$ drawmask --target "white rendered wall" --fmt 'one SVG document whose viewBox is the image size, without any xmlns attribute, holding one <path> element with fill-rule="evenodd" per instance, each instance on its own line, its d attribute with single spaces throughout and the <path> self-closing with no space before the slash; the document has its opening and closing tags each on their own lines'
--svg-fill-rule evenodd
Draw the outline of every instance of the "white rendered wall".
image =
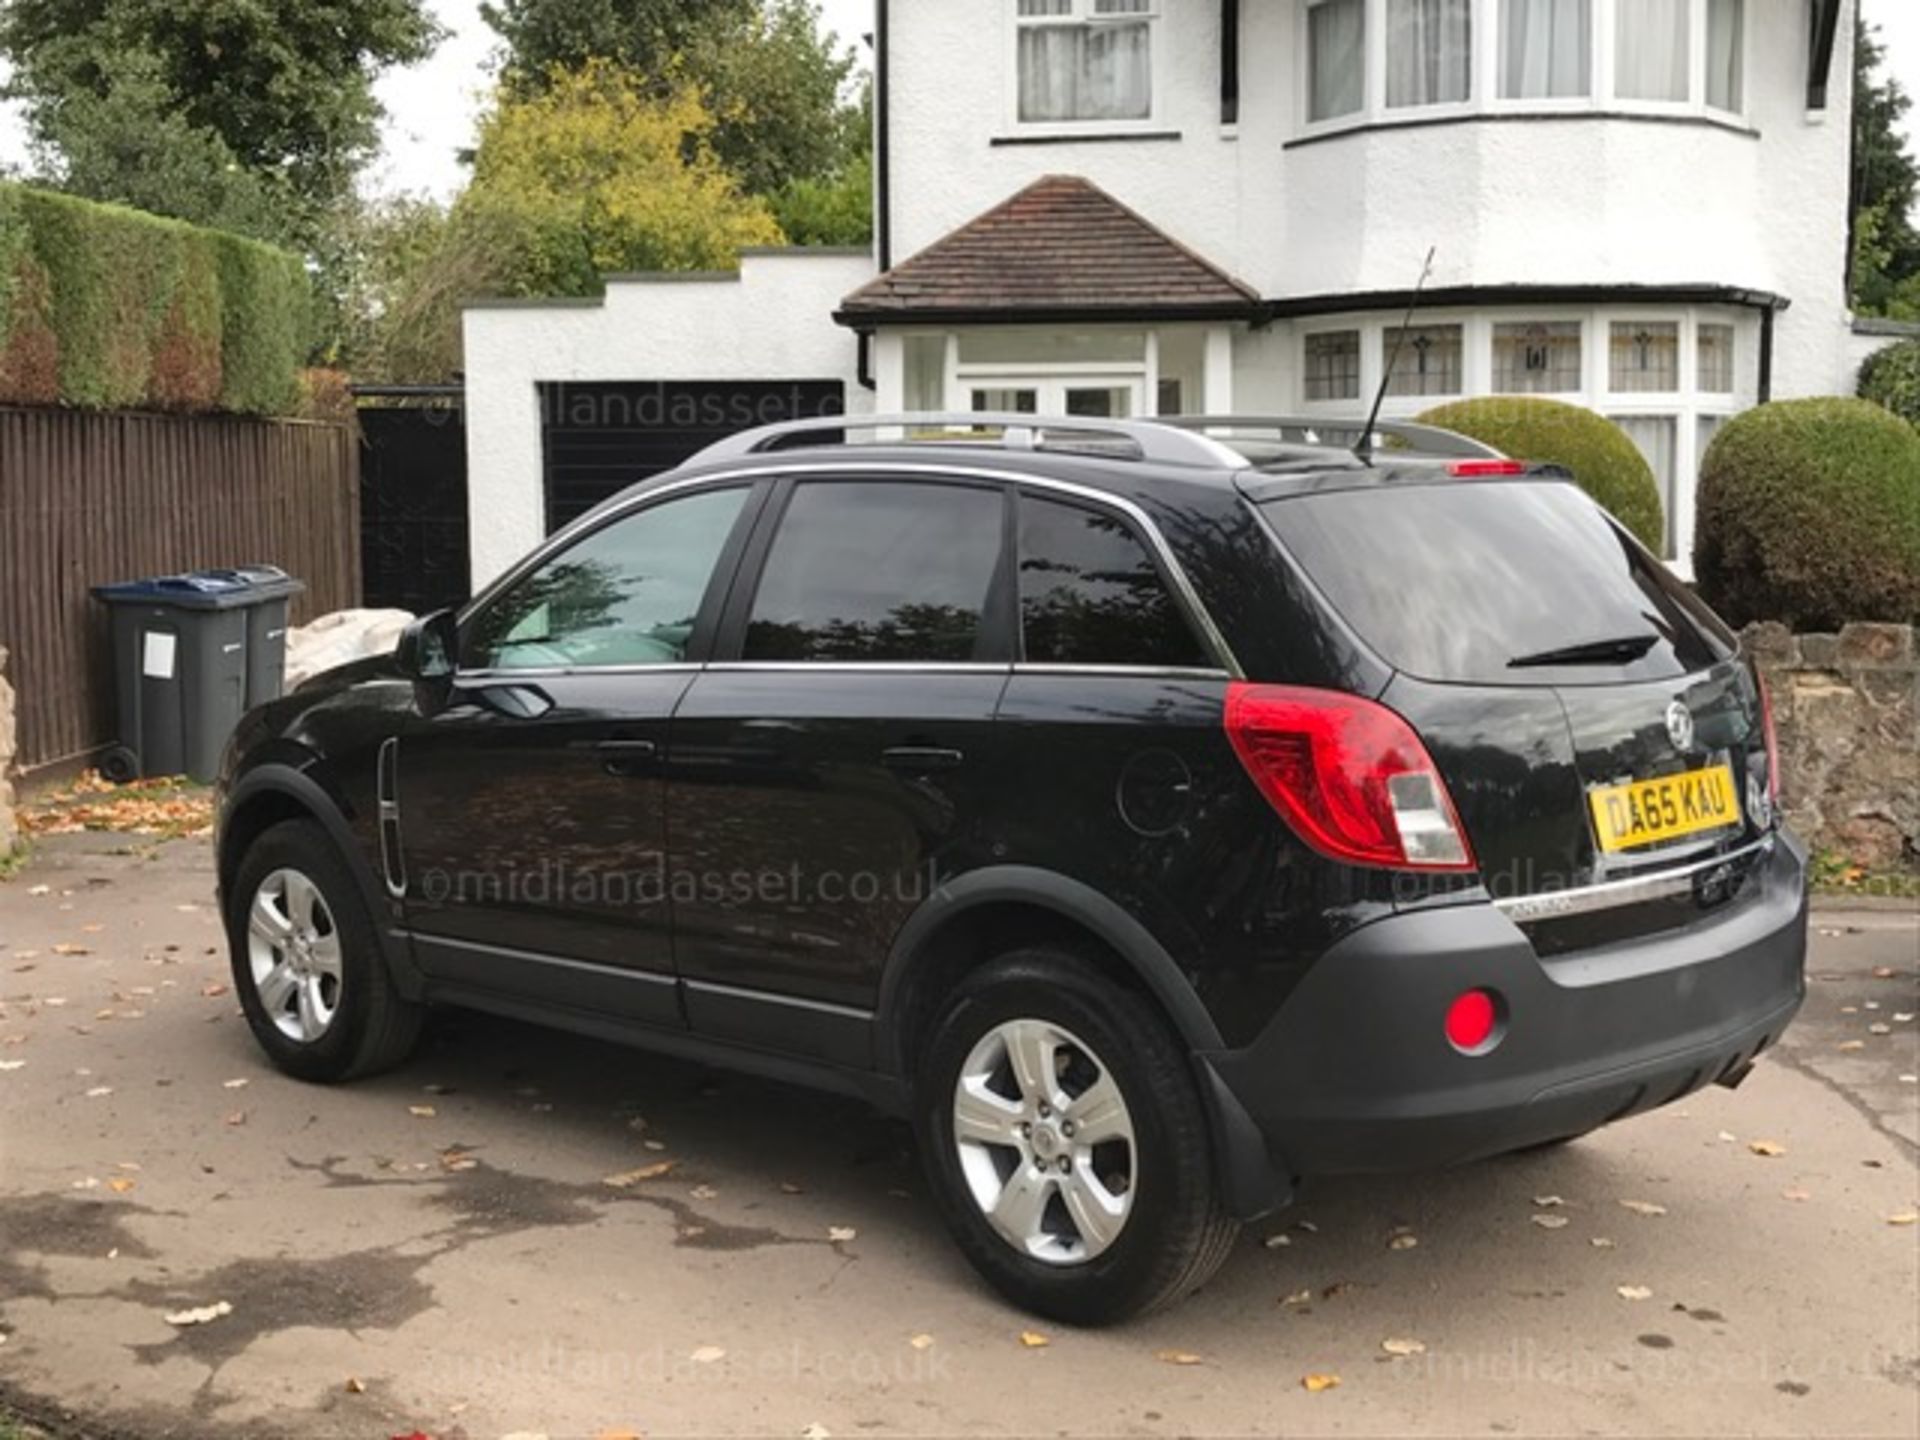
<svg viewBox="0 0 1920 1440">
<path fill-rule="evenodd" d="M 874 277 L 872 259 L 863 253 L 799 250 L 747 253 L 737 275 L 693 277 L 617 277 L 609 280 L 604 301 L 474 306 L 464 319 L 472 580 L 477 590 L 545 538 L 539 383 L 565 381 L 843 380 L 849 411 L 871 413 L 873 396 L 857 380 L 857 338 L 830 319 L 841 298 Z"/>
<path fill-rule="evenodd" d="M 1807 6 L 1785 0 L 1747 0 L 1746 123 L 1563 114 L 1471 118 L 1302 138 L 1299 0 L 1243 4 L 1241 123 L 1220 125 L 1218 0 L 1163 0 L 1156 38 L 1160 110 L 1139 138 L 998 143 L 1047 135 L 1014 122 L 1013 0 L 892 0 L 892 208 L 897 262 L 1046 173 L 1082 174 L 1269 298 L 1409 288 L 1430 245 L 1439 251 L 1432 285 L 1729 285 L 1784 294 L 1794 303 L 1777 328 L 1776 394 L 1827 393 L 1843 387 L 1851 5 L 1842 20 L 1826 113 L 1806 112 Z"/>
</svg>

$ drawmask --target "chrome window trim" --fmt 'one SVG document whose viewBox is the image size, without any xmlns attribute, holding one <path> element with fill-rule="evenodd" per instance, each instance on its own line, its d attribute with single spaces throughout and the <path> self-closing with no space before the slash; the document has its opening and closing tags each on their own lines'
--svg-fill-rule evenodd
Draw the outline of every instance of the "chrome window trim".
<svg viewBox="0 0 1920 1440">
<path fill-rule="evenodd" d="M 640 665 L 626 664 L 599 666 L 546 667 L 522 669 L 497 669 L 456 670 L 453 678 L 460 683 L 478 682 L 508 684 L 517 682 L 590 676 L 594 677 L 631 675 L 698 674 L 706 667 L 696 662 L 670 662 L 657 665 Z"/>
<path fill-rule="evenodd" d="M 829 660 L 823 661 L 713 661 L 705 668 L 712 673 L 864 673 L 977 674 L 1008 675 L 1014 667 L 1008 662 L 872 661 Z"/>
<path fill-rule="evenodd" d="M 1737 849 L 1669 870 L 1558 891 L 1537 892 L 1529 895 L 1494 899 L 1494 907 L 1517 923 L 1567 918 L 1625 905 L 1676 896 L 1690 891 L 1697 876 L 1718 868 L 1733 866 L 1751 857 L 1769 855 L 1775 847 L 1775 837 L 1770 834 Z"/>
<path fill-rule="evenodd" d="M 555 534 L 542 546 L 487 586 L 459 612 L 458 623 L 463 629 L 470 617 L 518 580 L 587 533 L 611 524 L 662 499 L 700 487 L 719 487 L 799 475 L 833 475 L 855 477 L 920 476 L 1016 485 L 1069 496 L 1125 516 L 1143 535 L 1171 582 L 1177 599 L 1228 679 L 1245 679 L 1245 673 L 1161 531 L 1144 509 L 1125 497 L 1085 485 L 1003 469 L 906 461 L 813 460 L 753 465 L 673 481 L 588 513 Z M 579 667 L 549 674 L 616 673 L 623 669 L 663 670 L 668 667 Z M 484 673 L 456 671 L 457 679 Z M 537 672 L 500 672 L 529 678 Z"/>
</svg>

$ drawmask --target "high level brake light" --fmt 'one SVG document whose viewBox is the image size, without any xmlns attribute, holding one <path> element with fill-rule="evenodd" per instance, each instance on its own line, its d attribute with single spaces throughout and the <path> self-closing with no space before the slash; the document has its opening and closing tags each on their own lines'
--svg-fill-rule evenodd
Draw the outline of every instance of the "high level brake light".
<svg viewBox="0 0 1920 1440">
<path fill-rule="evenodd" d="M 1331 858 L 1367 866 L 1414 871 L 1471 871 L 1477 866 L 1445 784 L 1419 737 L 1402 717 L 1376 702 L 1338 692 L 1234 682 L 1229 691 L 1224 719 L 1229 738 L 1255 785 L 1303 840 Z"/>
<path fill-rule="evenodd" d="M 1474 478 L 1516 476 L 1527 474 L 1530 466 L 1524 461 L 1508 459 L 1471 459 L 1454 461 L 1447 466 L 1447 473 L 1454 478 Z"/>
</svg>

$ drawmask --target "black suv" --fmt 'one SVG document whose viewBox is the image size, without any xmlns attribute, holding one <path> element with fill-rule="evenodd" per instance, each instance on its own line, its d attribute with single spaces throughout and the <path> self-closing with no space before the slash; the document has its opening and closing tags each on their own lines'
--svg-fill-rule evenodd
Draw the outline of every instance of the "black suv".
<svg viewBox="0 0 1920 1440">
<path fill-rule="evenodd" d="M 1241 1222 L 1283 1206 L 1304 1176 L 1435 1167 L 1568 1139 L 1714 1083 L 1737 1085 L 1804 997 L 1804 852 L 1776 825 L 1777 762 L 1764 689 L 1727 628 L 1563 473 L 1508 460 L 1449 433 L 1385 424 L 1386 449 L 1295 420 L 1142 421 L 926 416 L 798 424 L 743 435 L 600 506 L 460 610 L 419 621 L 394 654 L 333 671 L 246 718 L 225 762 L 217 856 L 238 989 L 261 1046 L 295 1077 L 338 1082 L 403 1060 L 430 1005 L 470 1006 L 859 1095 L 913 1121 L 930 1186 L 971 1263 L 1019 1305 L 1076 1322 L 1113 1321 L 1194 1290 L 1221 1264 Z"/>
</svg>

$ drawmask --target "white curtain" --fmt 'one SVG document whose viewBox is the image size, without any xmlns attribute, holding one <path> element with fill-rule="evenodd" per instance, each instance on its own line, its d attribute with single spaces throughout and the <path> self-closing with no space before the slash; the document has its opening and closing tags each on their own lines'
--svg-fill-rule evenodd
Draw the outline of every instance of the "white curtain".
<svg viewBox="0 0 1920 1440">
<path fill-rule="evenodd" d="M 1151 23 L 1104 23 L 1097 25 L 1034 25 L 1021 27 L 1019 38 L 1020 117 L 1025 122 L 1145 119 L 1151 116 Z"/>
<path fill-rule="evenodd" d="M 1309 118 L 1317 121 L 1353 113 L 1363 108 L 1365 80 L 1365 0 L 1324 0 L 1309 9 L 1310 100 Z"/>
<path fill-rule="evenodd" d="M 1472 41 L 1471 28 L 1472 0 L 1387 0 L 1387 103 L 1390 108 L 1464 102 L 1471 94 Z"/>
<path fill-rule="evenodd" d="M 1743 0 L 1710 0 L 1708 13 L 1706 98 L 1708 104 L 1725 111 L 1739 111 L 1742 105 L 1743 13 Z"/>
<path fill-rule="evenodd" d="M 1677 422 L 1673 417 L 1615 416 L 1615 421 L 1633 441 L 1653 471 L 1666 519 L 1663 552 L 1667 559 L 1675 555 L 1674 540 L 1675 483 L 1677 476 Z"/>
<path fill-rule="evenodd" d="M 1616 0 L 1616 93 L 1620 98 L 1662 101 L 1688 100 L 1689 32 L 1691 6 L 1681 0 Z"/>
<path fill-rule="evenodd" d="M 1588 96 L 1592 86 L 1592 0 L 1502 0 L 1502 96 L 1506 98 L 1539 98 Z"/>
</svg>

